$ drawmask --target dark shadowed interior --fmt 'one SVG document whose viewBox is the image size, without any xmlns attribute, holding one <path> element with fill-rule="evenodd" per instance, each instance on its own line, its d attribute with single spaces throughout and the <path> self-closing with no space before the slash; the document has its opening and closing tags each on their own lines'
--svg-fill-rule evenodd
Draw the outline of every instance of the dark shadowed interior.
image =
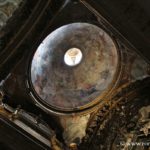
<svg viewBox="0 0 150 150">
<path fill-rule="evenodd" d="M 148 0 L 80 0 L 0 0 L 0 150 L 149 150 L 150 144 L 150 63 L 150 1 Z"/>
</svg>

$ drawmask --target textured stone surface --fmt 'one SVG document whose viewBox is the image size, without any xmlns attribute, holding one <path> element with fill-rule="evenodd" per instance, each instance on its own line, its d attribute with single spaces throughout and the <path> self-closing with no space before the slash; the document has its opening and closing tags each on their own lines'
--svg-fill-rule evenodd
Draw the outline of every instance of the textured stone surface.
<svg viewBox="0 0 150 150">
<path fill-rule="evenodd" d="M 61 27 L 50 34 L 46 38 L 41 44 L 38 48 L 33 58 L 31 68 L 31 79 L 35 90 L 42 100 L 48 104 L 56 108 L 67 109 L 78 109 L 78 107 L 83 106 L 90 103 L 103 93 L 109 87 L 113 80 L 117 69 L 118 61 L 118 56 L 116 48 L 114 43 L 110 37 L 101 29 L 94 25 L 89 24 L 85 23 L 75 23 L 73 24 L 69 24 L 65 26 Z M 67 50 L 74 47 L 80 49 L 83 54 L 83 58 L 80 64 L 74 67 L 67 66 L 64 62 L 64 55 Z"/>
<path fill-rule="evenodd" d="M 2 27 L 6 24 L 7 20 L 11 17 L 14 12 L 18 7 L 22 0 L 0 0 L 0 30 L 1 28 Z"/>
<path fill-rule="evenodd" d="M 86 133 L 85 130 L 86 130 L 88 121 L 90 117 L 90 114 L 82 116 L 78 116 L 64 117 L 60 118 L 60 121 L 63 128 L 63 135 L 65 142 L 65 143 L 69 144 L 74 142 L 75 143 L 79 144 L 80 143 L 82 138 L 84 137 Z"/>
</svg>

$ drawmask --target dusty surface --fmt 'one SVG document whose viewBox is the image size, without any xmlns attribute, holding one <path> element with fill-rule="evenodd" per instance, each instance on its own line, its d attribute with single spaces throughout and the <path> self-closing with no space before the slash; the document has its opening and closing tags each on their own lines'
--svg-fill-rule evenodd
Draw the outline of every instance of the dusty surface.
<svg viewBox="0 0 150 150">
<path fill-rule="evenodd" d="M 15 11 L 18 7 L 22 0 L 0 0 L 0 28 L 4 26 L 9 18 L 10 18 Z"/>
</svg>

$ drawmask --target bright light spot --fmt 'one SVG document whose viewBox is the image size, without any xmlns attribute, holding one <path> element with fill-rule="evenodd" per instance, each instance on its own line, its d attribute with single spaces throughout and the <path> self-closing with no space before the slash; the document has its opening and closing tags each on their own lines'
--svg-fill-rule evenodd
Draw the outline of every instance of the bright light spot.
<svg viewBox="0 0 150 150">
<path fill-rule="evenodd" d="M 79 64 L 81 62 L 82 58 L 82 53 L 80 49 L 76 48 L 72 48 L 70 49 L 65 53 L 64 58 L 65 63 L 69 66 L 75 66 Z"/>
</svg>

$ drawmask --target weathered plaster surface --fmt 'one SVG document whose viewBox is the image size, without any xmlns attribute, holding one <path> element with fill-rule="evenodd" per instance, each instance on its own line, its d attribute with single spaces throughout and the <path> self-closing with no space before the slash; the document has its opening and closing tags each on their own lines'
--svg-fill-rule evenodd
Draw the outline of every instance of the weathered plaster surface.
<svg viewBox="0 0 150 150">
<path fill-rule="evenodd" d="M 22 0 L 0 0 L 0 28 L 4 26 L 9 18 L 11 17 L 14 12 L 18 7 Z"/>
<path fill-rule="evenodd" d="M 88 104 L 94 100 L 95 98 L 103 93 L 113 81 L 117 69 L 118 61 L 118 56 L 116 48 L 114 43 L 110 37 L 101 29 L 97 26 L 85 23 L 73 23 L 59 28 L 46 37 L 46 38 L 41 44 L 38 48 L 34 56 L 32 61 L 31 72 L 31 79 L 36 92 L 40 96 L 42 100 L 51 105 L 57 108 L 66 109 L 73 109 Z M 74 67 L 67 66 L 64 62 L 64 55 L 67 50 L 74 47 L 79 48 L 83 54 L 83 58 L 80 64 Z"/>
</svg>

